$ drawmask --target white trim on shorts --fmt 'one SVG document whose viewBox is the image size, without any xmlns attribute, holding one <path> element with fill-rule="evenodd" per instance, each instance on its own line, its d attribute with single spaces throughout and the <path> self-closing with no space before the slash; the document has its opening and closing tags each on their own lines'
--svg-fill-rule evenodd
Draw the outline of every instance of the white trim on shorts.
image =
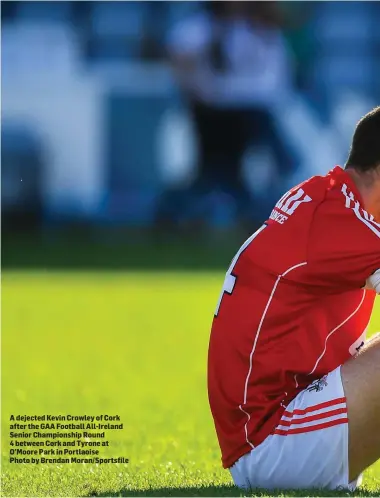
<svg viewBox="0 0 380 498">
<path fill-rule="evenodd" d="M 298 394 L 288 406 L 274 432 L 261 444 L 239 459 L 230 469 L 231 474 L 236 485 L 241 488 L 288 489 L 309 489 L 316 488 L 333 490 L 346 489 L 353 491 L 359 482 L 349 483 L 348 448 L 348 421 L 346 401 L 339 367 Z"/>
</svg>

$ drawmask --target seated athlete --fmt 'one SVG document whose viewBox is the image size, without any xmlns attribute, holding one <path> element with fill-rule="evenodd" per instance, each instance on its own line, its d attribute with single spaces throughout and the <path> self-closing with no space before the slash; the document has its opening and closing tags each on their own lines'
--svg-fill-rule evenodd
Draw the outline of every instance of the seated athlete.
<svg viewBox="0 0 380 498">
<path fill-rule="evenodd" d="M 208 374 L 209 401 L 222 454 L 223 467 L 230 469 L 235 484 L 242 488 L 296 488 L 355 489 L 362 472 L 380 457 L 380 336 L 366 342 L 366 333 L 376 296 L 380 291 L 380 106 L 358 122 L 345 170 L 337 166 L 324 177 L 316 176 L 290 190 L 279 200 L 265 224 L 243 244 L 228 269 L 213 321 L 209 347 Z"/>
</svg>

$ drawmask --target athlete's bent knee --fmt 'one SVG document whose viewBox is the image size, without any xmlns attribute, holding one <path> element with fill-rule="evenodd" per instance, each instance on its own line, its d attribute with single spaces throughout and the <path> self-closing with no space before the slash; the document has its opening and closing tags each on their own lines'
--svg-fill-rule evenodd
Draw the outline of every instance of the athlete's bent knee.
<svg viewBox="0 0 380 498">
<path fill-rule="evenodd" d="M 343 386 L 347 402 L 349 425 L 349 467 L 350 479 L 356 479 L 358 475 L 380 458 L 380 391 L 379 387 L 380 379 L 380 333 L 368 342 L 360 353 L 354 358 L 342 366 L 341 371 Z"/>
</svg>

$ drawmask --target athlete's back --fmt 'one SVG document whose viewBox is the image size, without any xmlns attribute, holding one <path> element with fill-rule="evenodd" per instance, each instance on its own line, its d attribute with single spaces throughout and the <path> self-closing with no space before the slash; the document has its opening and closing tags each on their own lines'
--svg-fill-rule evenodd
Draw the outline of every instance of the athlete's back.
<svg viewBox="0 0 380 498">
<path fill-rule="evenodd" d="M 338 166 L 325 177 L 315 177 L 288 192 L 276 205 L 265 225 L 244 244 L 231 263 L 217 307 L 211 333 L 208 370 L 209 399 L 222 452 L 224 466 L 229 467 L 243 455 L 262 442 L 273 432 L 289 402 L 312 382 L 335 369 L 358 351 L 363 342 L 374 301 L 375 292 L 363 290 L 366 280 L 378 267 L 380 244 L 380 226 L 362 209 L 360 197 L 351 178 Z"/>
</svg>

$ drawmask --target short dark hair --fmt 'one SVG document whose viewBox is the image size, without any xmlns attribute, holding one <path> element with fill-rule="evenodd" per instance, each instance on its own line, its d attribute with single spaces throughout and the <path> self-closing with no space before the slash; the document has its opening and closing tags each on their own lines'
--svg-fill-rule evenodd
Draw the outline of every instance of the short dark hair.
<svg viewBox="0 0 380 498">
<path fill-rule="evenodd" d="M 346 164 L 346 168 L 354 168 L 363 172 L 369 171 L 376 168 L 380 163 L 380 106 L 378 106 L 361 118 L 357 125 L 353 136 L 352 143 L 348 158 Z"/>
</svg>

